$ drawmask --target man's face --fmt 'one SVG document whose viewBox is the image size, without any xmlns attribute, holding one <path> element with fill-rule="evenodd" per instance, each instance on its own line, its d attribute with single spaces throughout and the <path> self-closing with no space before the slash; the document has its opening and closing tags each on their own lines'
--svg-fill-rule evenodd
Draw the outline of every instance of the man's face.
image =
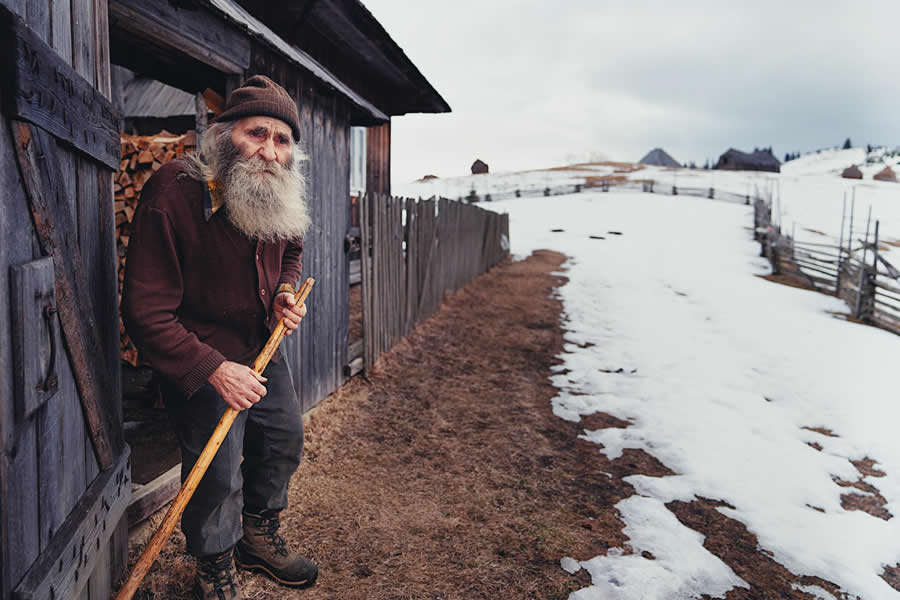
<svg viewBox="0 0 900 600">
<path fill-rule="evenodd" d="M 290 127 L 284 122 L 278 119 L 264 116 L 255 116 L 242 118 L 236 122 L 232 132 L 232 141 L 245 160 L 257 156 L 267 162 L 276 161 L 282 165 L 288 165 L 291 159 L 292 147 L 292 132 Z"/>
</svg>

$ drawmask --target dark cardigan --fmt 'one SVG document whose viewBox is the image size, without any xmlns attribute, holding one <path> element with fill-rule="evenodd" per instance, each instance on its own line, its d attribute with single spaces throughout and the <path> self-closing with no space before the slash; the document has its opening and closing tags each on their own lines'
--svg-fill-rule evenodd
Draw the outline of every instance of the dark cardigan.
<svg viewBox="0 0 900 600">
<path fill-rule="evenodd" d="M 180 161 L 173 161 L 160 168 L 145 184 L 134 219 L 128 250 L 122 302 L 122 312 L 126 330 L 140 351 L 142 359 L 177 386 L 189 397 L 201 387 L 224 360 L 250 364 L 261 349 L 275 325 L 271 310 L 272 299 L 281 284 L 297 285 L 301 272 L 302 242 L 263 243 L 249 238 L 233 227 L 223 210 L 211 212 L 209 191 L 206 185 L 187 176 Z"/>
</svg>

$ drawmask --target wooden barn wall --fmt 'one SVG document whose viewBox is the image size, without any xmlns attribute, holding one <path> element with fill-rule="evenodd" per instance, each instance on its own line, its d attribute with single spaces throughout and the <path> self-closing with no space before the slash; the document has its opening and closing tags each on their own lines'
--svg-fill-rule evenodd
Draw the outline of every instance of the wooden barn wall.
<svg viewBox="0 0 900 600">
<path fill-rule="evenodd" d="M 379 126 L 367 128 L 366 157 L 366 189 L 367 193 L 390 195 L 390 169 L 391 147 L 391 135 L 390 122 Z"/>
<path fill-rule="evenodd" d="M 41 257 L 17 164 L 6 114 L 0 109 L 0 238 L 0 305 L 6 313 L 0 321 L 0 443 L 0 598 L 6 600 L 99 472 L 68 360 L 58 359 L 59 392 L 25 421 L 16 420 L 14 405 L 9 268 Z M 101 404 L 121 423 L 119 394 L 115 251 L 111 173 L 69 148 L 59 145 L 59 178 L 72 211 L 96 317 L 114 390 Z M 109 98 L 109 74 L 106 0 L 0 0 L 4 5 L 17 14 L 75 70 Z M 123 520 L 107 545 L 80 599 L 105 599 L 110 596 L 111 582 L 122 574 L 127 556 L 127 523 Z"/>
<path fill-rule="evenodd" d="M 260 48 L 254 48 L 249 74 L 265 74 L 285 87 L 298 102 L 301 124 L 301 143 L 309 158 L 306 167 L 309 207 L 313 223 L 304 240 L 302 280 L 312 276 L 316 283 L 307 302 L 308 312 L 301 325 L 299 334 L 286 338 L 283 348 L 305 411 L 338 388 L 344 381 L 343 368 L 347 360 L 347 338 L 349 330 L 349 257 L 344 251 L 344 241 L 349 225 L 350 129 L 350 108 L 344 99 L 327 90 L 312 76 L 302 76 L 292 67 Z"/>
</svg>

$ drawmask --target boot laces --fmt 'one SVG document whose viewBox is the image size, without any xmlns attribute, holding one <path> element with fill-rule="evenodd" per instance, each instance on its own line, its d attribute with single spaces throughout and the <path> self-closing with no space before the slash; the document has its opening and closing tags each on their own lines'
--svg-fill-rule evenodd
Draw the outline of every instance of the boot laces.
<svg viewBox="0 0 900 600">
<path fill-rule="evenodd" d="M 203 577 L 212 583 L 215 590 L 220 590 L 225 589 L 234 584 L 234 570 L 232 566 L 232 559 L 231 552 L 230 551 L 198 561 L 198 569 L 201 573 Z"/>
<path fill-rule="evenodd" d="M 274 517 L 259 519 L 259 528 L 263 530 L 266 543 L 278 554 L 282 556 L 288 556 L 288 551 L 286 545 L 286 541 L 278 532 L 280 525 L 279 517 Z"/>
</svg>

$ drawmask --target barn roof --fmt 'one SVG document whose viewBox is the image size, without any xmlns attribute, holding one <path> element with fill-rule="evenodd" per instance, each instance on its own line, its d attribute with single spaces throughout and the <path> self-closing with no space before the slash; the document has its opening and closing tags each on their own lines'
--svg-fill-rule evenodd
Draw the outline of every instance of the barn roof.
<svg viewBox="0 0 900 600">
<path fill-rule="evenodd" d="M 852 165 L 843 171 L 841 176 L 844 178 L 855 179 L 862 179 L 863 175 L 860 169 L 856 165 Z"/>
<path fill-rule="evenodd" d="M 152 79 L 136 77 L 126 83 L 123 92 L 123 117 L 144 117 L 165 118 L 175 116 L 193 116 L 196 112 L 194 95 Z"/>
<path fill-rule="evenodd" d="M 886 181 L 897 182 L 897 177 L 895 171 L 889 166 L 885 166 L 882 170 L 875 174 L 873 178 L 880 181 Z"/>
<path fill-rule="evenodd" d="M 357 93 L 326 69 L 310 55 L 294 45 L 288 43 L 265 24 L 251 14 L 242 6 L 233 0 L 208 0 L 210 5 L 221 12 L 227 18 L 253 35 L 259 37 L 293 62 L 307 69 L 316 77 L 345 96 L 358 106 L 369 112 L 372 116 L 381 121 L 389 120 L 388 116 Z M 271 3 L 282 7 L 283 3 Z"/>
<path fill-rule="evenodd" d="M 235 0 L 248 12 L 270 27 L 282 38 L 302 50 L 322 60 L 323 66 L 342 78 L 352 79 L 358 87 L 357 91 L 363 94 L 387 114 L 394 116 L 410 113 L 431 113 L 450 112 L 450 107 L 368 9 L 358 0 L 305 0 L 301 2 L 276 2 L 257 0 Z M 210 0 L 217 3 L 229 0 Z"/>
<path fill-rule="evenodd" d="M 680 167 L 681 165 L 664 150 L 661 148 L 655 148 L 646 154 L 639 162 L 641 164 L 653 166 Z"/>
<path fill-rule="evenodd" d="M 721 156 L 728 157 L 732 162 L 743 165 L 749 165 L 773 167 L 780 167 L 781 163 L 772 153 L 766 150 L 758 150 L 751 153 L 747 153 L 731 148 Z"/>
</svg>

